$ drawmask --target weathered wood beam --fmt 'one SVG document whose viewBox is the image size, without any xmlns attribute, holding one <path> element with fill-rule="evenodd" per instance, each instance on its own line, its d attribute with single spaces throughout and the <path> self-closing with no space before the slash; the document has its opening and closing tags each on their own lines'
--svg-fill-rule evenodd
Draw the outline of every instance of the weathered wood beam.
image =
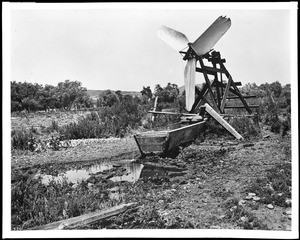
<svg viewBox="0 0 300 240">
<path fill-rule="evenodd" d="M 221 102 L 220 93 L 219 84 L 216 84 L 215 89 L 216 87 L 217 98 L 218 106 L 220 109 Z M 220 82 L 218 80 L 218 73 L 215 73 L 214 76 L 215 77 L 214 82 L 218 82 L 216 83 Z M 213 62 L 213 67 L 216 68 L 217 66 L 215 62 Z"/>
<path fill-rule="evenodd" d="M 204 71 L 203 73 L 208 89 L 211 99 L 212 103 L 214 107 L 217 111 L 220 111 L 220 109 L 219 109 L 215 100 L 214 95 L 211 88 L 211 85 L 206 72 L 204 69 L 204 64 L 202 59 L 201 58 L 199 59 L 200 65 Z"/>
<path fill-rule="evenodd" d="M 207 89 L 207 85 L 205 84 L 201 90 L 201 92 L 197 86 L 195 86 L 195 91 L 197 95 L 197 97 L 190 112 L 194 112 L 197 107 L 204 96 L 205 93 Z"/>
<path fill-rule="evenodd" d="M 227 86 L 226 84 L 226 88 L 224 94 L 222 98 L 220 109 L 220 112 L 223 113 L 224 113 L 224 109 L 227 98 L 231 85 L 232 80 L 231 77 L 228 81 Z"/>
<path fill-rule="evenodd" d="M 245 108 L 245 106 L 226 106 L 225 104 L 225 108 Z M 259 105 L 248 105 L 249 108 L 259 108 Z"/>
<path fill-rule="evenodd" d="M 40 226 L 30 229 L 33 230 L 59 230 L 67 228 L 73 228 L 71 229 L 89 224 L 94 223 L 100 220 L 120 214 L 126 211 L 131 208 L 137 207 L 137 203 L 129 203 L 127 204 L 122 204 L 108 209 L 92 212 L 75 217 L 55 222 Z"/>
<path fill-rule="evenodd" d="M 241 97 L 246 98 L 257 98 L 257 96 L 253 95 L 244 95 Z M 237 99 L 240 97 L 238 96 L 227 96 L 227 99 Z"/>
<path fill-rule="evenodd" d="M 208 103 L 204 104 L 206 112 L 210 115 L 217 121 L 228 131 L 234 136 L 238 139 L 243 139 L 243 138 L 233 127 L 218 114 Z"/>
<path fill-rule="evenodd" d="M 203 68 L 198 68 L 197 66 L 196 71 L 199 72 L 203 73 L 205 71 L 207 74 L 214 75 L 214 74 L 219 72 L 220 73 L 224 73 L 226 72 L 222 69 L 212 67 L 206 66 L 201 67 Z"/>
</svg>

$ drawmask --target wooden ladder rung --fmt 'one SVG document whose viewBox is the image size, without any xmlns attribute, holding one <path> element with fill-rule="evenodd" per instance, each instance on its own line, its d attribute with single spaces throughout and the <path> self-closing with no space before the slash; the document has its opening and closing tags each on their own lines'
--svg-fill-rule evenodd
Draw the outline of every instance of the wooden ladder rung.
<svg viewBox="0 0 300 240">
<path fill-rule="evenodd" d="M 225 106 L 225 108 L 245 108 L 245 106 Z M 249 105 L 249 108 L 257 108 L 260 106 L 258 105 Z"/>
<path fill-rule="evenodd" d="M 241 97 L 245 98 L 257 98 L 257 96 L 253 95 L 246 95 Z M 228 96 L 227 99 L 239 99 L 239 96 Z"/>
</svg>

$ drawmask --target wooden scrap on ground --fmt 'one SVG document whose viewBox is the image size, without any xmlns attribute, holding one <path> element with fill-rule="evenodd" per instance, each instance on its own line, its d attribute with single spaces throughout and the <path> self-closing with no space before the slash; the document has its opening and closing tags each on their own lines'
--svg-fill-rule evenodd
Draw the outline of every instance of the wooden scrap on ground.
<svg viewBox="0 0 300 240">
<path fill-rule="evenodd" d="M 120 214 L 126 211 L 131 208 L 137 207 L 137 203 L 129 203 L 127 204 L 123 204 L 112 207 L 108 209 L 92 212 L 75 217 L 55 222 L 40 226 L 30 229 L 33 230 L 61 230 L 66 228 L 70 228 L 74 229 L 74 228 L 83 226 L 89 224 L 94 223 L 100 220 Z"/>
<path fill-rule="evenodd" d="M 206 103 L 204 104 L 205 108 L 206 112 L 207 112 L 217 121 L 228 131 L 234 136 L 238 139 L 243 139 L 243 138 L 233 127 L 218 114 L 209 104 Z"/>
</svg>

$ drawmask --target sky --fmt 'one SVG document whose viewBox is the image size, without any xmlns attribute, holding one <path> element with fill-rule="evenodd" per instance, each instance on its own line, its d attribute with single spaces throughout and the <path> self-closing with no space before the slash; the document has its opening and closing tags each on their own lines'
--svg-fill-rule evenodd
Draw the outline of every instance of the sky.
<svg viewBox="0 0 300 240">
<path fill-rule="evenodd" d="M 118 3 L 114 5 L 97 4 L 97 5 L 48 4 L 47 7 L 34 4 L 22 8 L 24 4 L 11 10 L 10 15 L 10 77 L 11 81 L 56 85 L 64 80 L 79 81 L 89 90 L 102 90 L 106 89 L 128 91 L 141 91 L 143 87 L 150 86 L 153 91 L 156 84 L 166 86 L 168 82 L 174 83 L 181 87 L 184 83 L 183 74 L 185 63 L 180 54 L 158 38 L 157 31 L 162 24 L 183 33 L 187 36 L 190 42 L 194 42 L 219 16 L 225 15 L 231 19 L 231 27 L 214 47 L 226 61 L 225 65 L 235 81 L 246 83 L 255 83 L 259 85 L 263 83 L 278 81 L 283 85 L 291 83 L 291 26 L 290 9 L 286 7 L 274 7 L 275 3 L 262 7 L 254 5 L 246 8 L 226 4 L 207 6 L 199 4 L 191 4 L 179 5 L 173 4 L 153 5 L 125 4 Z M 198 72 L 195 83 L 201 84 L 205 79 Z"/>
</svg>

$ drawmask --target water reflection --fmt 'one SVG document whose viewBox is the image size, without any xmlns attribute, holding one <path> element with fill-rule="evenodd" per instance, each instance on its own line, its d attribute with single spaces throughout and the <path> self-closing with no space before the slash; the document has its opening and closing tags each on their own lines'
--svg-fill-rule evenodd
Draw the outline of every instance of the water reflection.
<svg viewBox="0 0 300 240">
<path fill-rule="evenodd" d="M 40 177 L 43 184 L 47 185 L 51 180 L 57 181 L 61 181 L 66 180 L 75 184 L 90 177 L 90 174 L 101 172 L 111 169 L 114 167 L 121 167 L 125 169 L 124 174 L 125 175 L 111 177 L 110 180 L 117 182 L 122 181 L 134 182 L 138 180 L 144 166 L 141 164 L 136 163 L 131 160 L 122 160 L 118 161 L 108 162 L 103 162 L 99 164 L 92 165 L 92 166 L 85 169 L 70 170 L 60 174 L 57 176 L 37 174 L 36 178 Z"/>
</svg>

